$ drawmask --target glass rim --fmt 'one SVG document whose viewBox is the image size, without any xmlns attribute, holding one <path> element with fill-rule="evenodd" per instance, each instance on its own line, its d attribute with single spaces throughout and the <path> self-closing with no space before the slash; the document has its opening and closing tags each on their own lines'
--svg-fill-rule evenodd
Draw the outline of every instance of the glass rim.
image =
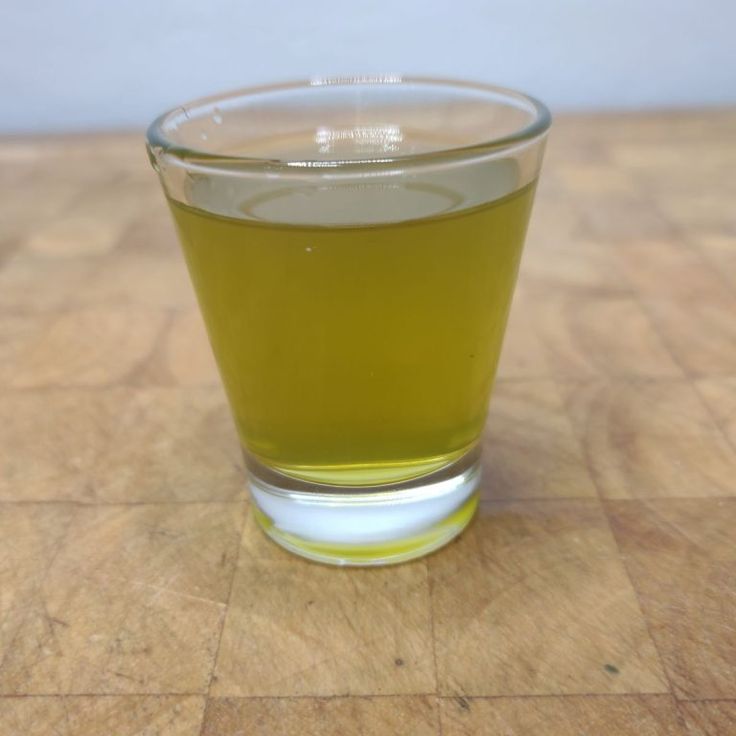
<svg viewBox="0 0 736 736">
<path fill-rule="evenodd" d="M 194 166 L 230 167 L 236 165 L 248 168 L 313 171 L 317 174 L 320 169 L 352 169 L 388 165 L 409 165 L 417 163 L 430 163 L 445 159 L 472 158 L 508 150 L 540 138 L 546 134 L 551 124 L 552 116 L 547 106 L 535 97 L 510 88 L 474 81 L 439 77 L 392 75 L 360 75 L 348 76 L 320 77 L 240 88 L 195 99 L 172 108 L 157 116 L 147 129 L 146 138 L 149 151 L 154 155 L 168 155 Z M 327 86 L 389 85 L 412 85 L 443 86 L 456 89 L 488 93 L 526 104 L 531 114 L 531 120 L 514 132 L 464 146 L 442 147 L 429 151 L 376 158 L 318 160 L 314 159 L 263 158 L 255 156 L 218 153 L 176 143 L 167 136 L 163 126 L 178 114 L 188 119 L 188 109 L 215 105 L 234 99 L 278 92 L 287 92 Z"/>
</svg>

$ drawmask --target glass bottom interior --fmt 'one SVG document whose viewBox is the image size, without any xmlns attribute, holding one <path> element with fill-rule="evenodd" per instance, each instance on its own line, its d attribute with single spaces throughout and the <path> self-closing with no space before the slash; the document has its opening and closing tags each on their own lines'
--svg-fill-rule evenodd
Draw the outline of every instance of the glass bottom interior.
<svg viewBox="0 0 736 736">
<path fill-rule="evenodd" d="M 471 520 L 477 507 L 480 470 L 477 451 L 472 451 L 456 462 L 438 471 L 398 485 L 384 485 L 359 489 L 307 484 L 273 472 L 261 474 L 249 463 L 251 492 L 255 503 L 255 516 L 260 526 L 269 537 L 288 550 L 308 559 L 335 565 L 370 566 L 394 564 L 425 555 L 443 546 L 459 534 Z"/>
</svg>

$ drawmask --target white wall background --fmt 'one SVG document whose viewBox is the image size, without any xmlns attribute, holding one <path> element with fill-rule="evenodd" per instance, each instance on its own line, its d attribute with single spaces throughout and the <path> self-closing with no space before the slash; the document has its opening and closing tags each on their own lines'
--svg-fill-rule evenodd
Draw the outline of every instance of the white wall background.
<svg viewBox="0 0 736 736">
<path fill-rule="evenodd" d="M 0 132 L 82 129 L 142 125 L 165 108 L 197 96 L 233 87 L 314 75 L 392 72 L 466 77 L 504 84 L 536 94 L 557 110 L 702 105 L 736 103 L 736 0 L 0 0 Z"/>
</svg>

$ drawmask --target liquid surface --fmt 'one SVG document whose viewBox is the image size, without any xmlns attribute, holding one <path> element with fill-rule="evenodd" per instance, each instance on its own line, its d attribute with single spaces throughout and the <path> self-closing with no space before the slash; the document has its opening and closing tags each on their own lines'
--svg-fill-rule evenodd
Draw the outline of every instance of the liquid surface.
<svg viewBox="0 0 736 736">
<path fill-rule="evenodd" d="M 274 224 L 220 216 L 171 201 L 171 207 L 242 442 L 262 462 L 289 475 L 325 483 L 365 485 L 408 479 L 434 470 L 459 457 L 476 442 L 482 430 L 516 275 L 533 193 L 533 184 L 493 203 L 452 214 L 387 225 L 312 227 Z"/>
</svg>

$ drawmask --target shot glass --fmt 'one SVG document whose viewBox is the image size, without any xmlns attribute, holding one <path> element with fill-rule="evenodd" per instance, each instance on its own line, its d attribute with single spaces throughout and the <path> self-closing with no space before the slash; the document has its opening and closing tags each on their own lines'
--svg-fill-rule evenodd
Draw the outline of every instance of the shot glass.
<svg viewBox="0 0 736 736">
<path fill-rule="evenodd" d="M 447 543 L 469 523 L 478 501 L 479 448 L 550 119 L 549 111 L 539 101 L 514 91 L 478 83 L 391 76 L 327 78 L 241 90 L 188 103 L 159 116 L 148 129 L 147 147 L 170 207 L 243 448 L 256 517 L 268 536 L 296 554 L 327 563 L 358 565 L 390 564 L 423 555 Z"/>
</svg>

